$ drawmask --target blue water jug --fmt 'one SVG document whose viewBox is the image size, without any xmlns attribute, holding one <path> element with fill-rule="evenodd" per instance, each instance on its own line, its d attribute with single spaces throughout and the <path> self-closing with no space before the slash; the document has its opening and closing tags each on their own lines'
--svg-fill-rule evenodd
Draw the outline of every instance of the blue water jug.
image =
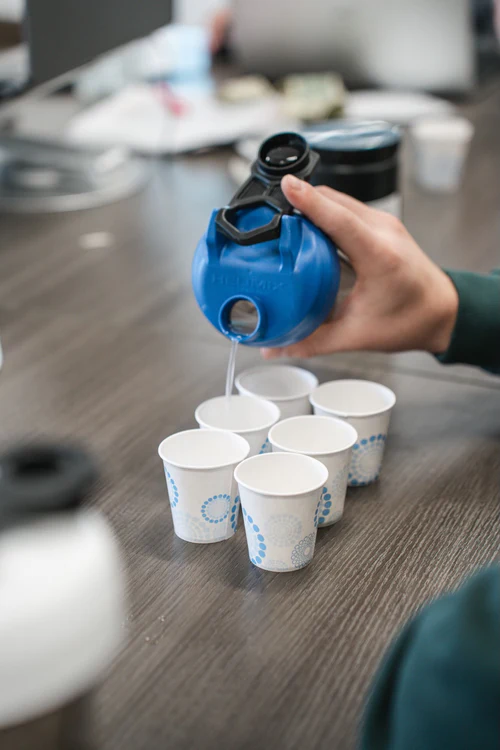
<svg viewBox="0 0 500 750">
<path fill-rule="evenodd" d="M 228 206 L 212 213 L 207 232 L 199 242 L 193 262 L 192 279 L 194 294 L 201 309 L 210 322 L 227 337 L 251 346 L 280 347 L 296 343 L 311 334 L 327 318 L 333 307 L 340 282 L 340 265 L 335 246 L 319 229 L 292 208 L 281 191 L 281 178 L 290 173 L 301 179 L 309 179 L 319 160 L 302 136 L 294 133 L 281 133 L 266 140 L 261 146 L 249 178 L 238 191 Z"/>
</svg>

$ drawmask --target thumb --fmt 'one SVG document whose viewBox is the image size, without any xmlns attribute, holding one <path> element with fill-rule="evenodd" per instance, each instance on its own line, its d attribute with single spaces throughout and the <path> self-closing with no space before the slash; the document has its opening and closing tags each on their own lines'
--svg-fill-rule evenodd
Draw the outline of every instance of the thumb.
<svg viewBox="0 0 500 750">
<path fill-rule="evenodd" d="M 283 177 L 281 185 L 286 198 L 294 208 L 300 211 L 318 227 L 326 233 L 345 254 L 356 268 L 357 264 L 366 258 L 374 246 L 374 232 L 365 222 L 348 208 L 327 198 L 320 192 L 304 181 L 290 175 Z"/>
</svg>

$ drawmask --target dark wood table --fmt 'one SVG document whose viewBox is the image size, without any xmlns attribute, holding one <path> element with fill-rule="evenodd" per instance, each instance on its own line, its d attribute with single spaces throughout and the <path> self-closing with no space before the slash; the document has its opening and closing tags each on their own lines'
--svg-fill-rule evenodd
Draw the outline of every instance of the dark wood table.
<svg viewBox="0 0 500 750">
<path fill-rule="evenodd" d="M 78 438 L 90 445 L 101 461 L 104 477 L 94 501 L 110 519 L 123 546 L 130 584 L 129 642 L 95 701 L 101 750 L 244 750 L 258 748 L 316 750 L 353 748 L 366 690 L 381 655 L 400 625 L 425 602 L 494 558 L 499 545 L 500 380 L 469 367 L 443 368 L 427 355 L 415 354 L 394 356 L 358 354 L 317 359 L 310 366 L 323 380 L 352 374 L 377 379 L 393 388 L 398 396 L 383 474 L 378 485 L 349 492 L 344 519 L 334 527 L 320 531 L 314 564 L 292 575 L 268 574 L 249 564 L 242 523 L 235 538 L 223 544 L 200 546 L 184 543 L 174 536 L 157 445 L 165 435 L 194 425 L 193 412 L 199 401 L 222 392 L 229 346 L 200 315 L 190 289 L 190 259 L 213 206 L 225 203 L 235 189 L 225 172 L 226 153 L 151 164 L 152 177 L 146 191 L 123 202 L 97 210 L 66 215 L 0 219 L 0 312 L 5 361 L 0 390 L 0 422 L 3 441 L 32 434 Z M 493 85 L 464 108 L 478 127 L 462 192 L 454 197 L 424 195 L 405 177 L 406 223 L 428 253 L 441 263 L 487 272 L 500 258 L 500 91 Z M 108 247 L 82 250 L 80 236 L 95 231 L 111 232 L 115 241 Z M 238 369 L 258 362 L 258 353 L 248 349 L 239 353 Z"/>
</svg>

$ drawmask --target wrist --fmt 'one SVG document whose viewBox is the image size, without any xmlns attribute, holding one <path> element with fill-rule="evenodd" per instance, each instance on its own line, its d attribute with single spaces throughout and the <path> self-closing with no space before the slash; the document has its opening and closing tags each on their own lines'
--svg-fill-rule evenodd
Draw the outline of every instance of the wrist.
<svg viewBox="0 0 500 750">
<path fill-rule="evenodd" d="M 433 354 L 443 354 L 449 348 L 457 319 L 459 306 L 459 298 L 457 290 L 454 284 L 450 278 L 446 273 L 442 272 L 442 283 L 439 288 L 434 316 L 433 332 L 429 340 L 428 351 Z"/>
</svg>

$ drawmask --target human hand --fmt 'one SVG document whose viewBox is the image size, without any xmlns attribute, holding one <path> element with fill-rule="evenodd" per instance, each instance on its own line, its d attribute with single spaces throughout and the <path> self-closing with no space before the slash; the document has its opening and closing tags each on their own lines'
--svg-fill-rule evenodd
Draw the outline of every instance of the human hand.
<svg viewBox="0 0 500 750">
<path fill-rule="evenodd" d="M 437 354 L 443 352 L 448 348 L 458 312 L 458 294 L 450 278 L 426 256 L 399 220 L 387 213 L 375 210 L 348 196 L 326 187 L 314 187 L 288 174 L 282 181 L 282 189 L 288 201 L 328 235 L 348 258 L 356 274 L 356 280 L 351 292 L 335 309 L 333 317 L 321 326 L 310 336 L 297 344 L 283 348 L 262 350 L 263 358 L 270 359 L 287 356 L 306 358 L 316 355 L 355 350 L 374 350 L 388 352 L 422 350 Z"/>
<path fill-rule="evenodd" d="M 210 25 L 210 50 L 212 55 L 216 55 L 221 50 L 225 43 L 227 36 L 232 16 L 231 9 L 227 8 L 218 11 L 213 18 Z"/>
</svg>

